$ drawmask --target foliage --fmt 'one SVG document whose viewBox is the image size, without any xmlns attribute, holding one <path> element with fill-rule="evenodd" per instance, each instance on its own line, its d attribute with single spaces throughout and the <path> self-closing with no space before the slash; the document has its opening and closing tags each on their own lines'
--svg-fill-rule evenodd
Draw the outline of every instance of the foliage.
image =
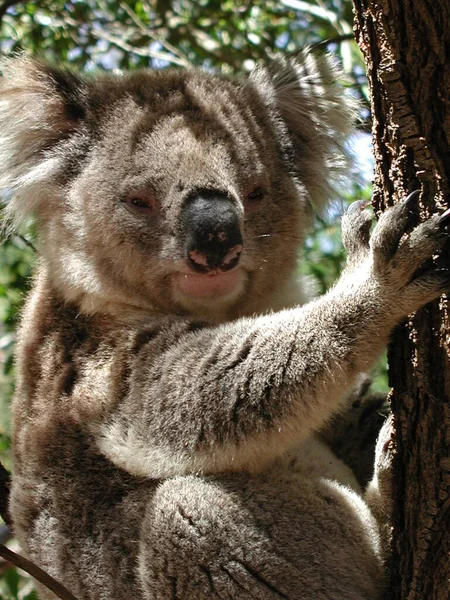
<svg viewBox="0 0 450 600">
<path fill-rule="evenodd" d="M 35 260 L 35 255 L 31 248 L 25 244 L 21 238 L 13 237 L 5 242 L 1 248 L 0 280 L 0 358 L 3 364 L 3 370 L 0 374 L 0 457 L 3 464 L 9 468 L 9 401 L 12 391 L 12 354 L 14 339 L 14 332 L 17 325 L 18 311 L 27 289 L 32 266 Z"/>
<path fill-rule="evenodd" d="M 276 53 L 291 53 L 306 45 L 317 46 L 336 53 L 353 82 L 355 93 L 362 101 L 362 116 L 367 118 L 367 91 L 362 58 L 352 36 L 352 0 L 173 0 L 44 0 L 38 3 L 18 0 L 4 0 L 0 6 L 0 50 L 4 55 L 23 50 L 82 70 L 105 69 L 131 69 L 150 66 L 154 68 L 189 68 L 197 66 L 226 73 L 248 72 L 260 61 L 270 59 Z M 15 237 L 4 243 L 0 250 L 0 358 L 4 369 L 0 376 L 0 458 L 9 466 L 9 437 L 8 406 L 12 388 L 12 349 L 18 312 L 28 285 L 35 254 L 21 238 Z M 313 277 L 320 292 L 329 287 L 340 271 L 344 257 L 338 226 L 335 221 L 316 219 L 315 234 L 307 241 L 306 258 L 303 273 Z M 18 579 L 16 571 L 9 569 L 0 580 L 0 598 L 33 600 L 37 597 L 27 588 L 28 584 Z M 346 194 L 343 204 L 361 196 L 369 198 L 370 190 L 356 187 Z"/>
<path fill-rule="evenodd" d="M 20 576 L 16 569 L 12 568 L 8 568 L 5 572 L 2 578 L 0 578 L 0 598 L 3 600 L 38 600 L 38 596 L 33 587 L 32 581 L 30 579 Z"/>
<path fill-rule="evenodd" d="M 271 57 L 276 51 L 293 52 L 300 47 L 351 35 L 352 4 L 349 0 L 302 1 L 298 0 L 273 0 L 252 2 L 245 0 L 181 0 L 123 1 L 107 0 L 49 0 L 39 3 L 10 1 L 11 6 L 3 16 L 2 49 L 9 52 L 24 48 L 28 51 L 74 64 L 80 68 L 104 67 L 131 68 L 138 66 L 160 67 L 169 64 L 186 67 L 192 64 L 232 72 L 247 70 L 253 67 L 256 61 Z M 348 70 L 363 64 L 353 42 L 334 44 L 347 62 Z"/>
</svg>

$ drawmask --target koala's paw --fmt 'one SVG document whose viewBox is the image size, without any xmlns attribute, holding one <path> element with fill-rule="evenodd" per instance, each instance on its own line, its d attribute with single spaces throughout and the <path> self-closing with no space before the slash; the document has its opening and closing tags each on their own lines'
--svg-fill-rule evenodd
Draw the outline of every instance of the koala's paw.
<svg viewBox="0 0 450 600">
<path fill-rule="evenodd" d="M 372 282 L 377 288 L 379 297 L 383 298 L 403 316 L 418 309 L 450 289 L 450 270 L 438 268 L 432 264 L 421 270 L 418 269 L 429 259 L 440 251 L 449 238 L 450 210 L 445 211 L 442 215 L 434 215 L 424 222 L 414 227 L 417 215 L 418 190 L 409 195 L 406 200 L 387 210 L 381 217 L 370 236 L 370 214 L 364 210 L 366 204 L 361 202 L 352 203 L 342 221 L 342 233 L 344 245 L 348 251 L 350 267 L 365 262 L 364 268 L 370 272 Z"/>
</svg>

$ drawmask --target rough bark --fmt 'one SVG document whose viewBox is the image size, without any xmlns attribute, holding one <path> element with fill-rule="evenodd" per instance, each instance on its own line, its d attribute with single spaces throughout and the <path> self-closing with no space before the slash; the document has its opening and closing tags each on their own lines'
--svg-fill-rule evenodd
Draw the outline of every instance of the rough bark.
<svg viewBox="0 0 450 600">
<path fill-rule="evenodd" d="M 373 140 L 375 159 L 374 204 L 377 211 L 404 198 L 408 188 L 421 186 L 421 216 L 447 208 L 449 200 L 450 165 L 450 0 L 354 0 L 356 37 L 365 57 L 370 85 L 373 119 Z M 391 402 L 395 420 L 394 497 L 392 579 L 389 600 L 450 600 L 450 345 L 448 303 L 444 298 L 417 313 L 394 332 L 389 352 L 390 383 L 393 387 Z M 447 268 L 450 264 L 450 251 L 438 259 Z"/>
</svg>

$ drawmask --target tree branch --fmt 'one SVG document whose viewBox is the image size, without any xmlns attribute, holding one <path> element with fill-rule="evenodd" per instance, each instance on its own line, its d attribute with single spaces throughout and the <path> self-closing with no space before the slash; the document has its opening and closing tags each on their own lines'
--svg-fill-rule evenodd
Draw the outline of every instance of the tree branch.
<svg viewBox="0 0 450 600">
<path fill-rule="evenodd" d="M 168 42 L 152 32 L 142 21 L 126 3 L 122 2 L 120 4 L 121 7 L 130 17 L 143 34 L 154 40 L 158 42 L 170 53 L 178 57 L 182 61 L 187 69 L 192 68 L 192 62 L 181 52 L 174 46 Z"/>
<path fill-rule="evenodd" d="M 5 546 L 0 544 L 0 556 L 10 563 L 26 572 L 46 587 L 62 600 L 77 600 L 69 590 L 59 582 L 49 575 L 39 567 L 27 559 L 9 549 Z"/>
<path fill-rule="evenodd" d="M 311 44 L 311 48 L 321 48 L 326 47 L 331 44 L 339 44 L 345 41 L 355 40 L 354 33 L 347 33 L 340 35 L 336 36 Z"/>
<path fill-rule="evenodd" d="M 113 36 L 105 32 L 96 29 L 92 29 L 91 32 L 94 37 L 105 40 L 114 45 L 127 52 L 130 52 L 143 57 L 153 58 L 165 61 L 184 67 L 186 66 L 185 61 L 180 59 L 177 57 L 165 52 L 157 52 L 132 46 L 132 45 Z"/>
</svg>

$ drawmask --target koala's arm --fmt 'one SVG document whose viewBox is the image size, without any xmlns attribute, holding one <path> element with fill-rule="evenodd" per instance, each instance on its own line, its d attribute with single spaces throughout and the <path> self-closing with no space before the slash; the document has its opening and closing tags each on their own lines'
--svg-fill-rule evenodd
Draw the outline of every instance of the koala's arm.
<svg viewBox="0 0 450 600">
<path fill-rule="evenodd" d="M 210 472 L 246 468 L 254 469 L 319 427 L 338 408 L 340 399 L 357 374 L 369 367 L 387 341 L 390 330 L 400 319 L 441 294 L 448 284 L 448 273 L 427 272 L 413 279 L 417 266 L 439 249 L 445 237 L 438 217 L 434 217 L 418 227 L 401 243 L 408 220 L 408 203 L 403 203 L 384 215 L 373 233 L 369 249 L 368 216 L 357 206 L 350 211 L 344 224 L 344 240 L 350 252 L 350 269 L 327 295 L 303 307 L 254 318 L 246 318 L 214 327 L 179 321 L 162 323 L 148 330 L 131 334 L 129 368 L 128 389 L 106 421 L 95 425 L 93 432 L 102 451 L 119 466 L 137 475 L 159 477 L 192 472 Z"/>
</svg>

